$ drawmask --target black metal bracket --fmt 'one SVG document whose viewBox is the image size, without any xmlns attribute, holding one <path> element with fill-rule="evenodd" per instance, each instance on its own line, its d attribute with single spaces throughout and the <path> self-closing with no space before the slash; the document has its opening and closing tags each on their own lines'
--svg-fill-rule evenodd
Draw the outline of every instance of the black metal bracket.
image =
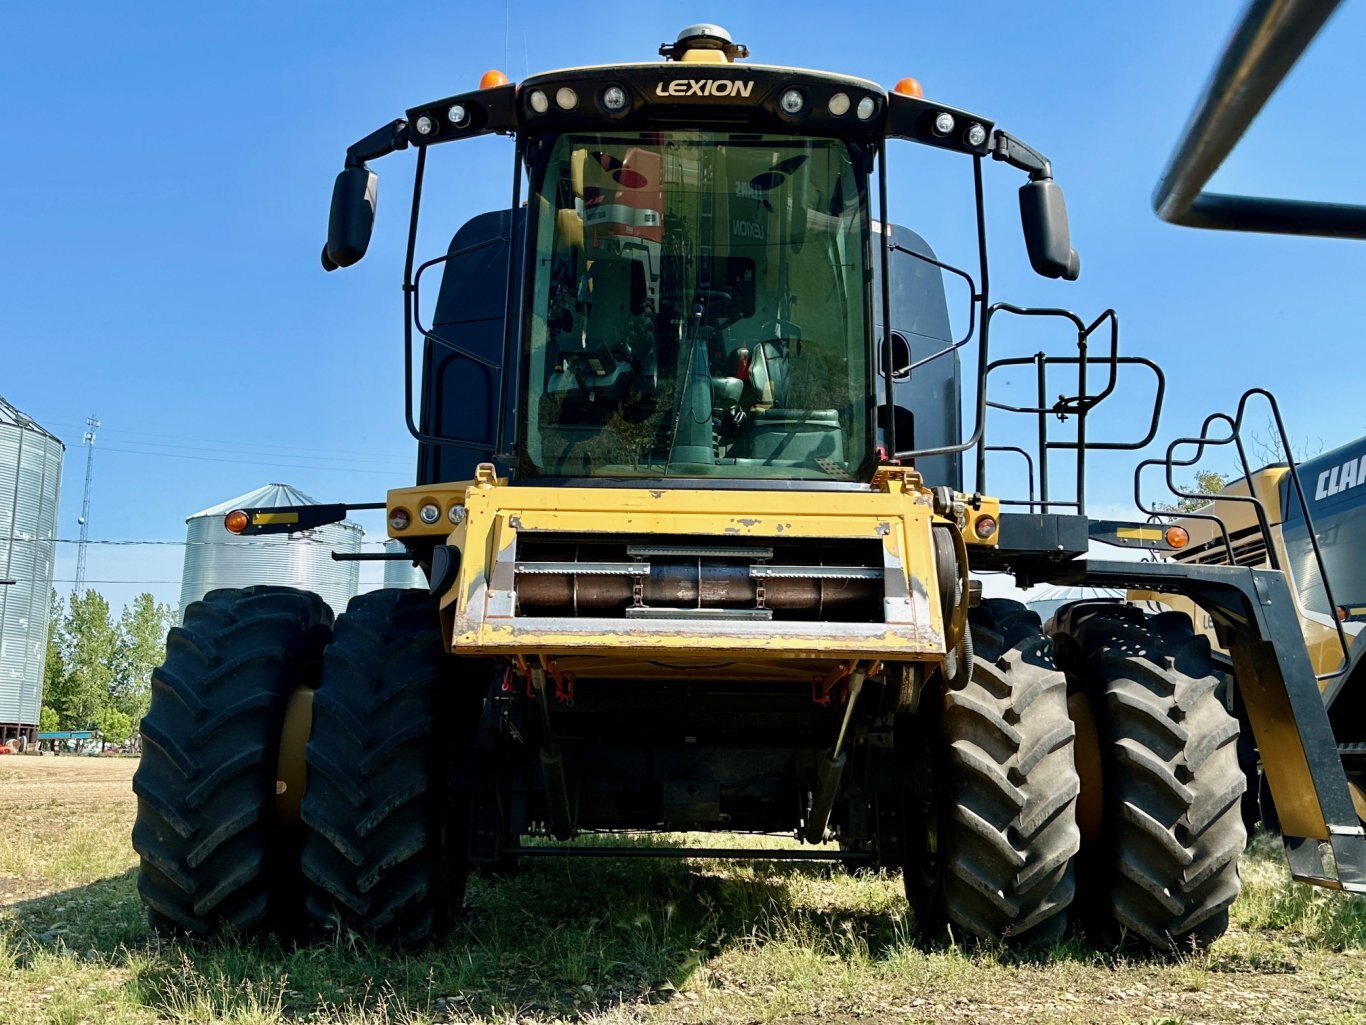
<svg viewBox="0 0 1366 1025">
<path fill-rule="evenodd" d="M 541 846 L 502 847 L 499 853 L 519 857 L 587 857 L 641 859 L 723 859 L 778 862 L 800 861 L 809 862 L 836 861 L 853 863 L 873 861 L 875 856 L 872 852 L 790 849 L 716 848 L 601 846 L 593 845 L 575 846 L 547 845 Z"/>
<path fill-rule="evenodd" d="M 362 167 L 369 161 L 407 148 L 409 144 L 407 131 L 408 123 L 402 119 L 398 119 L 371 133 L 347 149 L 345 167 Z"/>
<path fill-rule="evenodd" d="M 1043 180 L 1052 178 L 1051 162 L 1044 156 L 1018 139 L 998 129 L 993 135 L 991 155 L 993 159 L 1002 161 L 1019 170 L 1027 172 L 1031 181 Z"/>
<path fill-rule="evenodd" d="M 247 507 L 229 512 L 230 517 L 239 512 L 246 514 L 247 522 L 243 528 L 232 532 L 245 536 L 268 534 L 295 533 L 342 521 L 350 511 L 387 508 L 385 503 L 333 503 L 289 506 L 257 507 Z"/>
<path fill-rule="evenodd" d="M 1026 587 L 1040 579 L 1046 579 L 1053 564 L 1072 560 L 1087 553 L 1089 534 L 1087 517 L 1075 514 L 1026 512 L 1002 513 L 999 518 L 1000 544 L 994 547 L 974 546 L 970 556 L 973 570 L 1008 570 L 1016 575 L 1019 586 Z"/>
</svg>

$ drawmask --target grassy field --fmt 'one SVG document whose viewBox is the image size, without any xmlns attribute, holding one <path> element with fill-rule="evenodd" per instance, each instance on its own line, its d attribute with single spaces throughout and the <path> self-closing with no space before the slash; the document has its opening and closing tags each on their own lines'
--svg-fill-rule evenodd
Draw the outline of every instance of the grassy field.
<svg viewBox="0 0 1366 1025">
<path fill-rule="evenodd" d="M 340 938 L 307 947 L 267 942 L 161 943 L 147 930 L 135 890 L 135 859 L 127 841 L 135 804 L 128 786 L 135 762 L 115 759 L 14 757 L 0 762 L 0 1023 L 234 1023 L 333 1022 L 364 1025 L 452 1022 L 716 1023 L 1131 1022 L 1366 1023 L 1366 901 L 1289 883 L 1274 843 L 1261 838 L 1243 860 L 1244 894 L 1234 909 L 1235 927 L 1209 953 L 1174 963 L 1136 960 L 1074 941 L 1030 957 L 913 941 L 899 878 L 884 873 L 852 876 L 810 867 L 707 862 L 560 860 L 531 862 L 515 878 L 472 881 L 464 921 L 444 944 L 402 955 Z"/>
</svg>

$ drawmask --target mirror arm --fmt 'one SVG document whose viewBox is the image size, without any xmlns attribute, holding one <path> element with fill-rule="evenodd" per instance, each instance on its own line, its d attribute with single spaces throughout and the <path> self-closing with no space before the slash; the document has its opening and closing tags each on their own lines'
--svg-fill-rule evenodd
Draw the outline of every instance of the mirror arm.
<svg viewBox="0 0 1366 1025">
<path fill-rule="evenodd" d="M 1005 161 L 1011 166 L 1028 173 L 1031 181 L 1052 179 L 1051 163 L 1047 158 L 1019 140 L 1001 130 L 996 130 L 993 134 L 991 154 L 993 159 Z"/>
<path fill-rule="evenodd" d="M 408 123 L 403 119 L 397 119 L 363 138 L 347 149 L 345 167 L 363 167 L 367 161 L 407 148 L 409 144 L 407 133 Z"/>
</svg>

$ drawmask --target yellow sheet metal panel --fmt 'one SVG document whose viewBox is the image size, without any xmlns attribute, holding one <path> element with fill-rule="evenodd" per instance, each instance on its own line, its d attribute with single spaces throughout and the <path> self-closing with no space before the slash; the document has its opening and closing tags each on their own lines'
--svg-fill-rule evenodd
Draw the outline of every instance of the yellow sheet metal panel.
<svg viewBox="0 0 1366 1025">
<path fill-rule="evenodd" d="M 1222 520 L 1230 535 L 1238 536 L 1259 526 L 1254 505 L 1245 501 L 1232 501 L 1223 496 L 1247 496 L 1251 493 L 1262 502 L 1269 524 L 1277 536 L 1283 517 L 1280 498 L 1280 484 L 1288 472 L 1286 467 L 1270 467 L 1253 473 L 1251 492 L 1246 478 L 1240 477 L 1226 486 L 1216 495 L 1210 496 L 1210 502 L 1196 511 L 1206 515 L 1215 514 Z M 1210 520 L 1181 517 L 1171 521 L 1189 531 L 1190 543 L 1176 558 L 1180 561 L 1197 559 L 1196 549 L 1222 537 L 1217 524 Z M 1199 558 L 1202 562 L 1211 560 Z"/>
<path fill-rule="evenodd" d="M 1235 649 L 1231 652 L 1236 676 L 1256 742 L 1263 768 L 1285 835 L 1327 839 L 1329 834 L 1306 753 L 1285 686 L 1268 645 L 1256 644 Z"/>
<path fill-rule="evenodd" d="M 965 510 L 963 519 L 960 525 L 965 542 L 975 547 L 996 547 L 1000 542 L 1000 529 L 1001 517 L 999 500 L 984 496 L 959 496 L 971 502 L 976 501 L 976 508 L 969 504 Z M 998 526 L 986 538 L 980 536 L 976 529 L 977 521 L 989 518 Z"/>
<path fill-rule="evenodd" d="M 912 479 L 891 491 L 803 492 L 631 488 L 503 487 L 489 477 L 474 484 L 390 492 L 390 508 L 399 503 L 410 511 L 424 500 L 462 502 L 466 514 L 459 525 L 443 524 L 447 542 L 460 548 L 463 558 L 456 586 L 442 601 L 443 615 L 450 623 L 452 651 L 473 654 L 538 652 L 619 657 L 628 652 L 725 655 L 784 662 L 800 659 L 862 658 L 938 660 L 945 653 L 944 626 L 937 586 L 931 532 L 934 517 L 929 494 Z M 687 616 L 641 619 L 516 616 L 514 590 L 516 543 L 520 533 L 590 534 L 639 542 L 661 534 L 721 542 L 759 539 L 864 540 L 881 542 L 884 576 L 884 623 L 699 620 Z"/>
</svg>

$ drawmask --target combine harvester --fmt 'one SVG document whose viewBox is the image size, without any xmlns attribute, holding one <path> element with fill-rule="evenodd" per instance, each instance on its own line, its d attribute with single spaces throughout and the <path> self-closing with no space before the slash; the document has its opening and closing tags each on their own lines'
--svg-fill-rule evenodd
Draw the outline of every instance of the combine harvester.
<svg viewBox="0 0 1366 1025">
<path fill-rule="evenodd" d="M 1366 438 L 1296 464 L 1287 431 L 1273 397 L 1258 388 L 1244 394 L 1233 413 L 1208 416 L 1198 435 L 1171 443 L 1165 459 L 1139 465 L 1134 500 L 1150 514 L 1164 511 L 1143 506 L 1141 479 L 1146 467 L 1165 466 L 1166 488 L 1193 502 L 1204 497 L 1178 487 L 1175 470 L 1197 465 L 1210 449 L 1227 446 L 1236 452 L 1241 474 L 1205 507 L 1173 523 L 1189 544 L 1177 552 L 1157 541 L 1181 565 L 1244 566 L 1285 572 L 1291 581 L 1299 639 L 1286 635 L 1281 644 L 1305 646 L 1322 694 L 1357 814 L 1366 821 L 1366 681 L 1360 639 L 1366 616 L 1366 486 Z M 1208 229 L 1366 240 L 1366 205 L 1211 193 L 1204 189 L 1294 64 L 1339 7 L 1339 0 L 1253 0 L 1238 24 L 1153 195 L 1155 212 L 1171 224 Z M 1216 641 L 1216 660 L 1235 682 L 1229 703 L 1257 744 L 1245 744 L 1244 767 L 1259 792 L 1247 818 L 1278 829 L 1279 808 L 1303 800 L 1270 770 L 1258 774 L 1256 760 L 1278 762 L 1286 736 L 1250 719 L 1242 698 L 1252 679 L 1231 660 L 1216 618 L 1176 596 L 1134 592 L 1130 599 L 1162 602 L 1186 613 L 1197 629 Z M 1255 470 L 1246 452 L 1249 409 L 1259 411 L 1265 405 L 1282 462 Z"/>
<path fill-rule="evenodd" d="M 1046 637 L 1037 616 L 1013 601 L 979 600 L 969 569 L 1008 570 L 1020 581 L 1159 590 L 1188 597 L 1214 618 L 1241 671 L 1250 722 L 1280 740 L 1265 768 L 1280 794 L 1287 849 L 1297 877 L 1325 886 L 1366 888 L 1366 847 L 1308 659 L 1282 574 L 1235 567 L 1089 560 L 1083 483 L 1089 451 L 1141 449 L 1155 437 L 1163 376 L 1151 361 L 1119 354 L 1117 317 L 1013 306 L 989 296 L 984 204 L 991 162 L 1021 172 L 1020 213 L 1031 266 L 1047 278 L 1075 279 L 1080 269 L 1050 161 L 982 116 L 923 98 L 911 79 L 891 90 L 845 75 L 737 63 L 748 53 L 715 25 L 686 28 L 658 62 L 569 69 L 511 84 L 491 73 L 479 89 L 421 105 L 352 146 L 334 190 L 324 267 L 349 267 L 364 256 L 373 226 L 377 180 L 367 163 L 403 148 L 418 151 L 404 286 L 408 425 L 418 443 L 418 480 L 380 503 L 232 511 L 224 525 L 241 534 L 304 530 L 379 506 L 431 588 L 362 594 L 335 623 L 316 596 L 277 587 L 214 592 L 188 609 L 156 677 L 137 779 L 139 888 L 157 925 L 199 934 L 286 926 L 296 914 L 397 944 L 425 940 L 460 906 L 468 867 L 536 856 L 798 857 L 901 867 L 919 928 L 1023 944 L 1055 942 L 1082 912 L 1094 936 L 1128 935 L 1162 950 L 1207 942 L 1225 930 L 1243 844 L 1235 721 L 1218 701 L 1209 644 L 1103 602 L 1073 609 L 1066 636 Z M 898 140 L 959 163 L 976 213 L 973 273 L 945 265 L 919 236 L 888 219 L 888 148 Z M 512 136 L 511 203 L 457 229 L 444 255 L 418 262 L 422 189 L 439 149 L 493 133 Z M 1040 493 L 994 498 L 989 486 L 988 379 L 1022 368 L 1037 376 L 1038 404 L 991 408 L 1032 421 Z M 788 834 L 811 846 L 783 851 L 580 845 L 575 837 L 638 830 Z M 1097 440 L 1087 417 L 1123 380 L 1149 381 L 1154 409 L 1139 438 Z M 990 340 L 1013 317 L 1054 321 L 1076 345 L 1065 355 L 995 356 Z M 944 277 L 967 285 L 967 331 L 951 332 Z M 1074 462 L 1075 490 L 1050 496 L 1048 461 Z M 958 356 L 975 338 L 972 380 L 964 382 Z M 975 423 L 965 438 L 959 424 L 964 391 Z"/>
<path fill-rule="evenodd" d="M 1289 578 L 1300 632 L 1323 696 L 1358 816 L 1366 821 L 1366 674 L 1362 633 L 1366 620 L 1366 478 L 1358 479 L 1366 463 L 1366 437 L 1297 464 L 1293 473 L 1288 462 L 1246 471 L 1203 506 L 1172 521 L 1186 539 L 1181 548 L 1169 551 L 1168 557 L 1185 564 L 1257 567 L 1284 572 Z M 1275 805 L 1265 777 L 1257 771 L 1255 746 L 1249 744 L 1242 757 L 1253 800 L 1245 803 L 1249 826 L 1260 818 L 1269 830 L 1277 828 Z M 1216 662 L 1236 680 L 1236 671 L 1220 647 L 1213 619 L 1180 597 L 1131 591 L 1130 601 L 1159 602 L 1182 613 L 1216 646 Z M 1251 729 L 1236 686 L 1228 697 L 1251 740 Z"/>
</svg>

